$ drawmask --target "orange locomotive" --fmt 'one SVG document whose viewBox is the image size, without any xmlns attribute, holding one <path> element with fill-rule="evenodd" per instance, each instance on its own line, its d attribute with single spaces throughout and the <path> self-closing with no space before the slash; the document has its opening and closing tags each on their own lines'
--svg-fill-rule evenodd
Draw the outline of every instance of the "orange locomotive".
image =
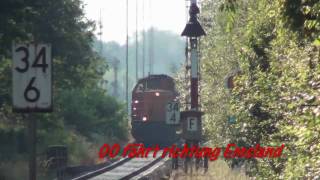
<svg viewBox="0 0 320 180">
<path fill-rule="evenodd" d="M 131 115 L 132 134 L 136 141 L 141 142 L 147 144 L 156 144 L 165 145 L 173 143 L 177 140 L 176 132 L 175 131 L 175 127 L 165 124 L 166 112 L 166 104 L 171 101 L 177 101 L 178 94 L 175 88 L 175 84 L 173 79 L 166 75 L 149 75 L 148 77 L 140 79 L 134 88 L 132 92 Z"/>
</svg>

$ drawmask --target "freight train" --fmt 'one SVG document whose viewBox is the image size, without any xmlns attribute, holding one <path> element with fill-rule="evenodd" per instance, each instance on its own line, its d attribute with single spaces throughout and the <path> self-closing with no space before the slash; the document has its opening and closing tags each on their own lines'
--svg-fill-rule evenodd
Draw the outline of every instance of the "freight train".
<svg viewBox="0 0 320 180">
<path fill-rule="evenodd" d="M 132 92 L 131 113 L 131 124 L 132 128 L 131 132 L 136 141 L 146 144 L 153 144 L 166 145 L 171 144 L 177 141 L 176 131 L 175 127 L 171 125 L 167 125 L 165 121 L 166 115 L 166 104 L 171 101 L 178 101 L 178 93 L 176 90 L 174 80 L 170 76 L 164 75 L 150 75 L 146 77 L 139 80 L 135 86 Z"/>
</svg>

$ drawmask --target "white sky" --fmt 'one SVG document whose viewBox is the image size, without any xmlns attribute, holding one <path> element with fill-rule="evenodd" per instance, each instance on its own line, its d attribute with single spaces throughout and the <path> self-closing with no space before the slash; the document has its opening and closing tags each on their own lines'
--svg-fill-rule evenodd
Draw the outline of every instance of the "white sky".
<svg viewBox="0 0 320 180">
<path fill-rule="evenodd" d="M 169 30 L 179 34 L 181 33 L 186 23 L 186 7 L 185 0 L 128 0 L 129 2 L 129 37 L 135 32 L 136 28 L 136 1 L 138 1 L 139 6 L 138 15 L 138 29 L 142 30 L 143 22 L 142 24 L 143 18 L 142 14 L 144 12 L 145 30 L 151 25 L 158 29 L 163 30 Z M 98 21 L 100 16 L 100 9 L 101 13 L 103 25 L 103 34 L 102 39 L 105 41 L 116 41 L 121 44 L 125 44 L 126 34 L 126 0 L 83 0 L 86 5 L 85 9 L 87 16 L 89 19 Z M 144 11 L 142 11 L 144 3 Z M 98 25 L 97 30 L 98 32 Z"/>
</svg>

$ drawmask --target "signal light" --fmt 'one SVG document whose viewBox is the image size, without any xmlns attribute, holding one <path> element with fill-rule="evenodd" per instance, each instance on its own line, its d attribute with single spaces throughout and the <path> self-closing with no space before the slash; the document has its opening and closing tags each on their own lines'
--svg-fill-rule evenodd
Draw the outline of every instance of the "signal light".
<svg viewBox="0 0 320 180">
<path fill-rule="evenodd" d="M 160 96 L 160 93 L 158 92 L 155 93 L 156 96 Z"/>
<path fill-rule="evenodd" d="M 142 119 L 143 122 L 147 121 L 147 117 L 145 115 Z"/>
<path fill-rule="evenodd" d="M 196 38 L 207 34 L 205 32 L 201 25 L 197 19 L 197 14 L 200 12 L 198 7 L 197 7 L 196 3 L 192 3 L 189 12 L 190 18 L 183 31 L 181 35 L 184 36 L 186 36 L 190 38 L 192 37 L 196 37 Z"/>
<path fill-rule="evenodd" d="M 140 102 L 137 100 L 134 101 L 135 105 L 136 104 Z"/>
</svg>

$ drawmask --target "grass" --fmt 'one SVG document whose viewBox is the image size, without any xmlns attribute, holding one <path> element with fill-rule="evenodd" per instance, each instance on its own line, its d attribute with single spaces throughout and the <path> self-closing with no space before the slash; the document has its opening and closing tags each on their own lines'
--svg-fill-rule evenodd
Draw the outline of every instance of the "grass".
<svg viewBox="0 0 320 180">
<path fill-rule="evenodd" d="M 250 178 L 246 176 L 244 172 L 240 169 L 233 169 L 229 168 L 225 161 L 221 160 L 217 160 L 215 161 L 209 162 L 209 168 L 207 172 L 206 173 L 202 170 L 204 169 L 199 169 L 196 173 L 195 169 L 191 175 L 191 173 L 185 174 L 182 170 L 182 168 L 179 168 L 179 170 L 173 172 L 170 178 L 170 180 L 249 180 Z"/>
</svg>

